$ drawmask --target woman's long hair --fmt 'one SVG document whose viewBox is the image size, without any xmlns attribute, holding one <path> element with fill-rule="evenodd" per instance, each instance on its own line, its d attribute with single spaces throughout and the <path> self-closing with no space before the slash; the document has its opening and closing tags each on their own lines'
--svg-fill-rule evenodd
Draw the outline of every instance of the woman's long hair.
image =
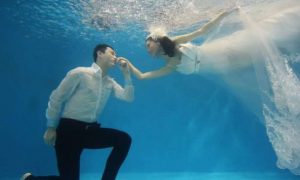
<svg viewBox="0 0 300 180">
<path fill-rule="evenodd" d="M 160 43 L 166 55 L 168 55 L 170 57 L 174 57 L 175 55 L 176 46 L 175 42 L 170 39 L 170 38 L 166 36 L 162 36 L 164 37 L 158 38 L 158 40 Z"/>
<path fill-rule="evenodd" d="M 169 38 L 170 37 L 164 36 L 162 37 L 158 37 L 156 40 L 151 37 L 150 37 L 146 40 L 152 40 L 158 42 L 159 42 L 163 49 L 165 54 L 169 56 L 170 57 L 174 57 L 176 52 L 176 43 Z"/>
</svg>

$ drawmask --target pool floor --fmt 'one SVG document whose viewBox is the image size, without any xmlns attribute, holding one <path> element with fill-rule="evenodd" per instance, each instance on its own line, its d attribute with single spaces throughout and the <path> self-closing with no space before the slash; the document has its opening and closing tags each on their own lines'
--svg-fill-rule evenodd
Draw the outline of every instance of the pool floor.
<svg viewBox="0 0 300 180">
<path fill-rule="evenodd" d="M 184 173 L 119 173 L 117 180 L 300 180 L 300 176 L 296 176 L 292 174 L 288 173 L 266 172 L 262 173 L 256 172 L 226 172 L 206 173 L 182 172 Z M 81 180 L 99 180 L 102 174 L 96 173 L 86 173 L 81 175 Z M 3 180 L 19 180 L 20 177 L 16 177 L 14 178 L 3 178 Z"/>
</svg>

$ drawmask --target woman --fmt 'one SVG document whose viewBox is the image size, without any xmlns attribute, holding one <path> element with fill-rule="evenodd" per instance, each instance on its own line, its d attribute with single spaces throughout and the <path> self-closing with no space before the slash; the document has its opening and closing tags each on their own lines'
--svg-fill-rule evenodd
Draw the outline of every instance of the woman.
<svg viewBox="0 0 300 180">
<path fill-rule="evenodd" d="M 181 35 L 183 36 L 169 37 L 161 32 L 155 32 L 150 34 L 146 39 L 146 46 L 150 54 L 154 56 L 162 58 L 166 63 L 166 65 L 160 69 L 144 73 L 137 69 L 133 64 L 128 61 L 131 70 L 135 76 L 139 79 L 148 79 L 155 78 L 169 74 L 176 70 L 181 70 L 178 68 L 182 62 L 185 57 L 185 49 L 193 46 L 186 44 L 188 45 L 183 45 L 202 35 L 206 33 L 213 27 L 217 25 L 222 19 L 236 10 L 235 8 L 232 12 L 224 12 L 220 14 L 214 19 L 198 30 L 189 34 Z M 195 61 L 196 59 L 191 60 Z M 195 62 L 190 62 L 193 63 Z"/>
<path fill-rule="evenodd" d="M 175 71 L 185 74 L 191 74 L 195 73 L 200 74 L 213 73 L 222 74 L 226 74 L 231 71 L 246 67 L 252 64 L 253 60 L 257 62 L 262 59 L 260 50 L 257 46 L 261 43 L 259 38 L 257 38 L 255 32 L 250 30 L 249 28 L 198 46 L 188 43 L 193 40 L 208 33 L 227 16 L 232 13 L 238 11 L 238 9 L 231 10 L 233 11 L 220 13 L 216 18 L 209 22 L 198 30 L 191 33 L 173 37 L 169 37 L 165 34 L 161 32 L 152 32 L 146 39 L 146 46 L 149 53 L 153 56 L 161 58 L 166 62 L 164 67 L 160 69 L 143 73 L 131 63 L 129 62 L 130 68 L 134 75 L 139 79 L 149 79 L 164 76 Z M 295 47 L 299 42 L 300 34 L 298 30 L 300 27 L 300 23 L 298 23 L 298 19 L 300 16 L 300 9 L 294 8 L 292 10 L 286 9 L 259 23 L 260 27 L 266 32 L 265 38 L 274 42 L 281 47 L 290 52 L 299 52 L 299 47 Z M 285 37 L 280 39 L 280 36 L 284 36 Z M 287 21 L 285 18 L 291 18 Z"/>
<path fill-rule="evenodd" d="M 269 16 L 258 22 L 251 22 L 244 14 L 240 13 L 244 20 L 246 28 L 229 35 L 204 43 L 199 46 L 188 43 L 198 37 L 205 35 L 224 18 L 233 12 L 224 12 L 195 32 L 174 37 L 169 37 L 165 34 L 155 32 L 150 34 L 146 39 L 146 45 L 149 53 L 164 60 L 166 65 L 157 70 L 143 73 L 128 61 L 129 66 L 134 75 L 139 79 L 147 79 L 156 78 L 167 75 L 175 71 L 185 74 L 218 75 L 226 82 L 228 86 L 246 106 L 260 118 L 265 123 L 268 135 L 278 158 L 277 166 L 281 168 L 287 168 L 295 174 L 300 175 L 300 147 L 297 142 L 300 138 L 300 125 L 299 121 L 300 113 L 300 83 L 297 77 L 283 56 L 288 55 L 299 55 L 300 51 L 300 2 L 296 0 L 287 5 L 287 1 L 279 3 L 274 10 L 269 12 Z"/>
</svg>

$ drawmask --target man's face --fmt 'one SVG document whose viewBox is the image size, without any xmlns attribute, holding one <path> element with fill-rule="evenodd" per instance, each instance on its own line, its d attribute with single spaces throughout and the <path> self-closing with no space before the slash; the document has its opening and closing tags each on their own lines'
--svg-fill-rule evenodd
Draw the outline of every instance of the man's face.
<svg viewBox="0 0 300 180">
<path fill-rule="evenodd" d="M 104 64 L 108 66 L 106 67 L 111 67 L 115 65 L 117 61 L 116 54 L 114 50 L 109 47 L 107 47 L 104 53 L 100 52 L 101 51 L 97 52 L 100 54 L 98 54 L 101 58 L 101 62 L 102 60 Z"/>
</svg>

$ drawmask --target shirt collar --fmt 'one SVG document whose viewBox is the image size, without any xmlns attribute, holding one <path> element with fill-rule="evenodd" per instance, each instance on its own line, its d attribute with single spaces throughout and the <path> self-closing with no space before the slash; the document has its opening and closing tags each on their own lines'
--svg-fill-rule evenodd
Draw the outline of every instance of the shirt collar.
<svg viewBox="0 0 300 180">
<path fill-rule="evenodd" d="M 92 66 L 91 66 L 94 71 L 94 72 L 102 74 L 102 70 L 99 65 L 98 65 L 95 63 L 93 63 Z"/>
<path fill-rule="evenodd" d="M 94 71 L 96 73 L 99 75 L 101 75 L 99 76 L 106 79 L 110 79 L 111 78 L 107 75 L 102 77 L 102 70 L 100 66 L 98 64 L 94 63 L 93 63 L 91 67 Z"/>
</svg>

